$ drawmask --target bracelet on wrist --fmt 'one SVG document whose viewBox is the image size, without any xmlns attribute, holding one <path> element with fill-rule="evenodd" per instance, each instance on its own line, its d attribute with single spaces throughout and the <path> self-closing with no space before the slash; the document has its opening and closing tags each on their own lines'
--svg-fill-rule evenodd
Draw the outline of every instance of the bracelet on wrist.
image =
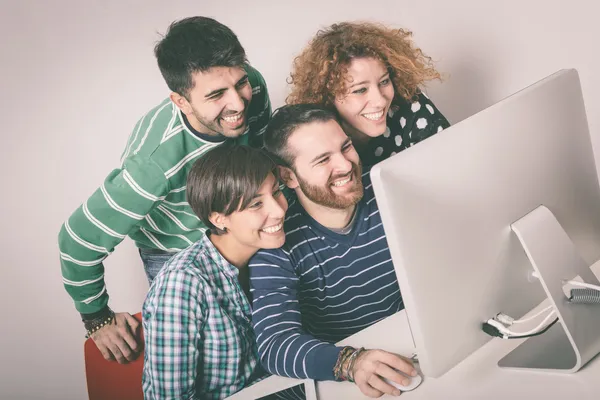
<svg viewBox="0 0 600 400">
<path fill-rule="evenodd" d="M 347 363 L 348 357 L 356 350 L 350 346 L 345 346 L 340 352 L 337 360 L 335 365 L 333 369 L 334 377 L 336 381 L 342 381 L 346 380 L 346 375 L 344 372 L 344 367 Z"/>
<path fill-rule="evenodd" d="M 84 320 L 84 325 L 87 332 L 86 337 L 87 338 L 91 337 L 93 333 L 97 332 L 99 330 L 103 327 L 112 323 L 114 319 L 115 315 L 113 311 L 108 307 L 108 313 L 100 317 L 94 319 L 88 320 Z"/>
<path fill-rule="evenodd" d="M 365 351 L 366 350 L 362 347 L 353 352 L 349 357 L 347 362 L 348 366 L 346 370 L 347 380 L 353 383 L 355 382 L 354 377 L 354 371 L 353 371 L 355 363 L 358 357 L 361 353 Z"/>
</svg>

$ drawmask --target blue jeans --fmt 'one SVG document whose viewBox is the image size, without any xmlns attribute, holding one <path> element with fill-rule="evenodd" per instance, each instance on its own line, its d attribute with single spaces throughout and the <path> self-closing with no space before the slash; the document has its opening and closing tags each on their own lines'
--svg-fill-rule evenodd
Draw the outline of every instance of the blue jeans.
<svg viewBox="0 0 600 400">
<path fill-rule="evenodd" d="M 140 248 L 139 250 L 140 256 L 144 265 L 145 272 L 149 282 L 151 284 L 153 279 L 158 273 L 162 267 L 174 254 L 166 252 L 156 249 L 144 249 Z"/>
</svg>

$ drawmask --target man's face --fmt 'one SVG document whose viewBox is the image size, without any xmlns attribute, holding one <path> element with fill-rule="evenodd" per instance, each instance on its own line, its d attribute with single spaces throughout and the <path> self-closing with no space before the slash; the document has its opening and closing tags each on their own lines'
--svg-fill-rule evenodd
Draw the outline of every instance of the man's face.
<svg viewBox="0 0 600 400">
<path fill-rule="evenodd" d="M 287 144 L 289 152 L 295 156 L 291 183 L 287 185 L 294 189 L 298 189 L 312 202 L 325 207 L 336 209 L 346 209 L 355 205 L 363 197 L 362 172 L 359 157 L 350 139 L 335 120 L 324 122 L 315 122 L 303 125 L 298 128 L 291 134 Z"/>
<path fill-rule="evenodd" d="M 181 109 L 194 129 L 202 133 L 210 135 L 221 135 L 231 138 L 237 137 L 244 133 L 247 127 L 247 120 L 248 106 L 252 97 L 252 91 L 247 74 L 242 67 L 213 67 L 206 71 L 192 74 L 194 85 L 186 99 L 176 94 L 172 94 L 171 98 Z"/>
</svg>

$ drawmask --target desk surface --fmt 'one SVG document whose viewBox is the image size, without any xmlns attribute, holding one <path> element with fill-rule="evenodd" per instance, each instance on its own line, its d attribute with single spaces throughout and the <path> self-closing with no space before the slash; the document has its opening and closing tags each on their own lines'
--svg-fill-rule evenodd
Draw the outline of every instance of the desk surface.
<svg viewBox="0 0 600 400">
<path fill-rule="evenodd" d="M 524 400 L 539 399 L 548 400 L 561 399 L 596 400 L 600 399 L 600 356 L 597 356 L 575 374 L 551 373 L 502 369 L 497 366 L 497 362 L 520 344 L 524 340 L 511 340 L 493 339 L 440 378 L 425 378 L 422 384 L 415 390 L 401 394 L 402 400 L 417 400 L 421 399 L 434 400 L 472 399 L 481 400 Z M 410 356 L 414 353 L 414 347 L 405 311 L 402 311 L 342 341 L 339 345 L 351 345 L 355 347 L 377 348 L 403 355 Z M 352 382 L 316 382 L 318 400 L 367 399 Z M 240 392 L 231 398 L 253 398 L 253 394 L 262 387 L 290 387 L 290 382 L 301 383 L 302 381 L 273 376 Z M 596 276 L 600 276 L 600 261 L 591 268 Z M 546 302 L 531 311 L 534 312 L 547 304 Z M 390 399 L 395 397 L 383 396 Z"/>
<path fill-rule="evenodd" d="M 519 399 L 542 399 L 547 400 L 562 399 L 595 400 L 600 399 L 600 355 L 593 359 L 578 372 L 574 374 L 552 373 L 502 369 L 497 366 L 497 362 L 524 341 L 493 339 L 440 378 L 425 378 L 422 384 L 412 392 L 402 393 L 401 398 L 405 400 L 422 399 L 432 400 L 441 399 L 445 400 L 462 399 L 492 400 Z M 414 351 L 414 346 L 408 326 L 406 313 L 402 311 L 344 340 L 339 344 L 370 348 L 378 348 L 410 357 Z M 317 392 L 320 400 L 349 399 L 367 399 L 353 383 L 317 382 Z M 600 277 L 600 261 L 591 266 L 596 276 Z M 533 312 L 548 304 L 545 302 L 536 308 Z M 381 398 L 395 398 L 392 396 L 385 396 Z"/>
</svg>

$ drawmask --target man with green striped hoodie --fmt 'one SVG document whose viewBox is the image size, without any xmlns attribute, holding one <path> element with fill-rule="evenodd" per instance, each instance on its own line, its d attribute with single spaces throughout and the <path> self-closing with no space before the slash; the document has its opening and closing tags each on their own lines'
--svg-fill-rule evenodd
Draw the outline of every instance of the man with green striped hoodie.
<svg viewBox="0 0 600 400">
<path fill-rule="evenodd" d="M 200 239 L 205 227 L 187 204 L 185 187 L 187 174 L 195 161 L 210 149 L 228 140 L 262 147 L 262 136 L 270 116 L 271 108 L 266 86 L 260 73 L 248 65 L 245 52 L 236 36 L 229 28 L 210 18 L 193 17 L 172 23 L 167 33 L 155 47 L 155 53 L 161 72 L 171 92 L 170 97 L 144 115 L 136 124 L 122 155 L 121 166 L 110 173 L 100 187 L 65 222 L 59 233 L 59 243 L 63 283 L 81 315 L 86 328 L 105 358 L 124 363 L 136 358 L 141 347 L 136 343 L 135 332 L 140 325 L 129 313 L 113 313 L 108 304 L 108 294 L 104 281 L 103 261 L 127 235 L 135 241 L 150 281 L 169 257 Z"/>
</svg>

